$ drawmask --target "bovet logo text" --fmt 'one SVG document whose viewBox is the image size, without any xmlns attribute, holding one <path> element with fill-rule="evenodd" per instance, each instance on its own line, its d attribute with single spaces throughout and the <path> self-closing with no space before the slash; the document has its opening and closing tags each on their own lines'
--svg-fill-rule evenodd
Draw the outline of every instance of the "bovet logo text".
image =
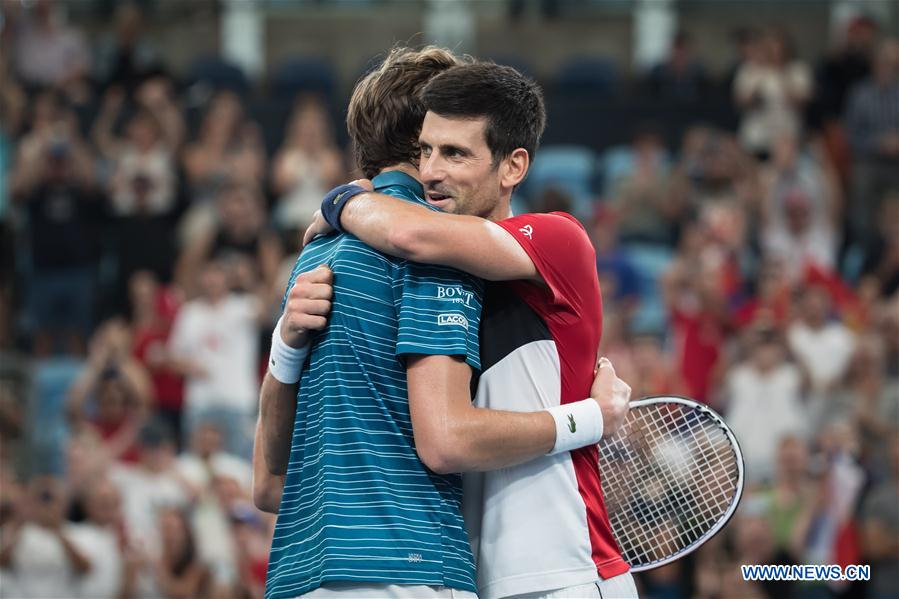
<svg viewBox="0 0 899 599">
<path fill-rule="evenodd" d="M 437 286 L 437 299 L 460 303 L 469 306 L 473 297 L 473 293 L 460 287 Z"/>
<path fill-rule="evenodd" d="M 460 325 L 466 327 L 469 325 L 466 317 L 459 313 L 445 313 L 438 315 L 437 323 L 439 326 Z"/>
</svg>

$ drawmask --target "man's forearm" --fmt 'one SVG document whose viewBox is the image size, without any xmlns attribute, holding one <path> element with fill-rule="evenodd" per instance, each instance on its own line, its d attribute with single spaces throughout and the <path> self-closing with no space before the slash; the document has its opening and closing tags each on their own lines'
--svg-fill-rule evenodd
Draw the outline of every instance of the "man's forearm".
<svg viewBox="0 0 899 599">
<path fill-rule="evenodd" d="M 552 416 L 546 411 L 520 413 L 471 407 L 452 419 L 452 426 L 447 432 L 449 447 L 447 463 L 442 468 L 444 472 L 485 471 L 517 465 L 545 455 L 553 449 L 556 438 L 556 427 Z"/>
<path fill-rule="evenodd" d="M 264 430 L 260 417 L 257 421 L 256 430 L 256 439 L 253 450 L 252 469 L 252 492 L 254 503 L 259 510 L 277 514 L 284 485 L 284 476 L 271 474 L 265 462 L 262 444 Z"/>
<path fill-rule="evenodd" d="M 288 385 L 279 382 L 270 373 L 266 373 L 261 389 L 260 402 L 260 416 L 262 432 L 262 448 L 266 467 L 271 474 L 281 475 L 286 473 L 289 459 L 293 429 L 295 420 L 297 384 Z"/>
<path fill-rule="evenodd" d="M 340 222 L 342 227 L 373 248 L 387 254 L 408 259 L 421 258 L 415 255 L 415 248 L 411 243 L 417 236 L 415 227 L 423 226 L 422 221 L 432 215 L 428 209 L 383 194 L 368 192 L 354 197 L 346 205 L 341 213 Z"/>
</svg>

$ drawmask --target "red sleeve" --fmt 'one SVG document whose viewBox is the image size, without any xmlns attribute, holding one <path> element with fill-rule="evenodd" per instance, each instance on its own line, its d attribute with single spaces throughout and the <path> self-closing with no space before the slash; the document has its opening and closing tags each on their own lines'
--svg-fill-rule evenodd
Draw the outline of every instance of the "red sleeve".
<svg viewBox="0 0 899 599">
<path fill-rule="evenodd" d="M 496 222 L 514 237 L 530 257 L 551 292 L 551 303 L 558 306 L 565 306 L 577 309 L 584 304 L 587 297 L 598 289 L 595 251 L 582 225 L 571 215 L 560 212 L 544 214 L 526 214 Z"/>
</svg>

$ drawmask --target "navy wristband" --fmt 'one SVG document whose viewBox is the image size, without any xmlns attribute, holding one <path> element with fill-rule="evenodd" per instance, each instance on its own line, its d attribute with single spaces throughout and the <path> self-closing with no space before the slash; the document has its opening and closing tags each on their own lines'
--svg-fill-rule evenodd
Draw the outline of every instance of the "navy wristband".
<svg viewBox="0 0 899 599">
<path fill-rule="evenodd" d="M 347 202 L 353 197 L 361 193 L 366 193 L 368 190 L 358 185 L 352 184 L 346 184 L 336 187 L 326 194 L 321 205 L 321 212 L 323 217 L 329 225 L 337 231 L 343 233 L 344 229 L 340 225 L 340 215 Z"/>
</svg>

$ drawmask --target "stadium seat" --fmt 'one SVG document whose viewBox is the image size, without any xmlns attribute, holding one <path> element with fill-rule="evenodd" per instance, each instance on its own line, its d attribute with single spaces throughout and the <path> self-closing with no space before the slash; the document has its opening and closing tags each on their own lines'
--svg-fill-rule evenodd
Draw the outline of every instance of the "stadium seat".
<svg viewBox="0 0 899 599">
<path fill-rule="evenodd" d="M 197 60 L 189 69 L 187 79 L 189 86 L 198 83 L 205 83 L 215 89 L 227 89 L 243 95 L 247 94 L 250 86 L 246 76 L 238 66 L 215 57 L 211 57 Z"/>
<path fill-rule="evenodd" d="M 313 93 L 322 95 L 330 107 L 335 89 L 335 76 L 332 67 L 322 60 L 305 58 L 302 59 L 288 59 L 275 68 L 271 80 L 271 91 L 274 96 L 292 99 L 299 93 Z"/>
<path fill-rule="evenodd" d="M 67 443 L 68 431 L 66 406 L 69 388 L 84 366 L 83 362 L 72 358 L 60 357 L 37 362 L 34 367 L 33 394 L 29 419 L 29 438 L 31 442 L 31 458 L 34 462 L 31 466 L 42 473 L 61 474 L 64 470 L 64 449 Z"/>
<path fill-rule="evenodd" d="M 639 306 L 633 318 L 632 325 L 633 331 L 637 333 L 662 334 L 667 330 L 667 313 L 659 280 L 675 255 L 670 248 L 654 244 L 630 243 L 625 245 L 624 250 L 637 272 L 639 280 L 640 299 Z"/>
<path fill-rule="evenodd" d="M 592 215 L 594 194 L 594 184 L 596 173 L 596 155 L 591 149 L 581 146 L 556 145 L 543 147 L 538 152 L 537 159 L 533 162 L 526 180 L 523 191 L 530 199 L 532 203 L 539 194 L 548 188 L 555 187 L 570 195 L 574 203 L 574 214 L 580 218 L 588 218 Z"/>
<path fill-rule="evenodd" d="M 560 67 L 557 74 L 555 87 L 558 91 L 573 94 L 591 94 L 614 95 L 620 91 L 621 85 L 621 75 L 617 66 L 613 63 L 604 59 L 585 57 L 579 57 L 569 60 Z"/>
</svg>

